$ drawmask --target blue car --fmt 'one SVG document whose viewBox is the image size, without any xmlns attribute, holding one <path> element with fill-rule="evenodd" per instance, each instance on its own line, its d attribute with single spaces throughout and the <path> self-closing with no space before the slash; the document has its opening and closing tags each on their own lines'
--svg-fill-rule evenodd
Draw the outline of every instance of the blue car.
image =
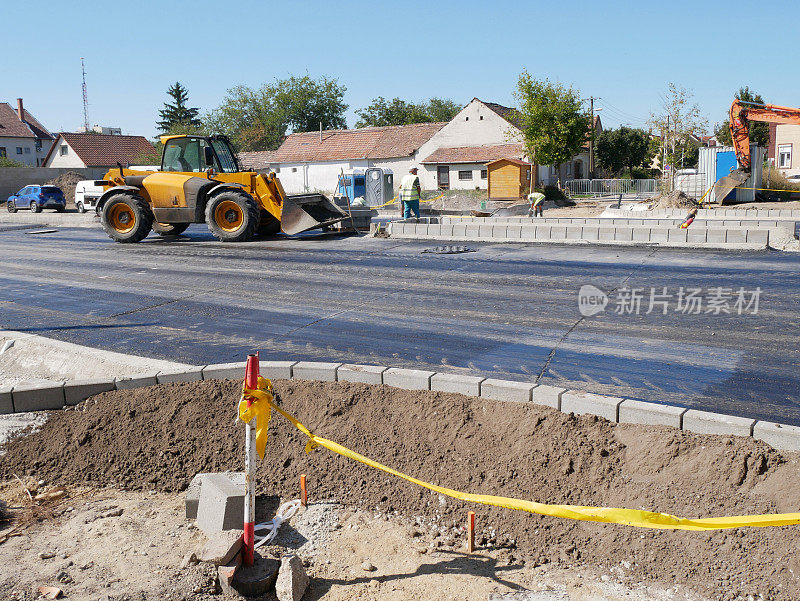
<svg viewBox="0 0 800 601">
<path fill-rule="evenodd" d="M 7 207 L 8 212 L 14 213 L 19 209 L 29 208 L 32 212 L 37 213 L 46 208 L 51 208 L 59 212 L 65 211 L 66 205 L 66 200 L 61 189 L 55 186 L 47 185 L 29 185 L 9 197 L 8 196 Z"/>
</svg>

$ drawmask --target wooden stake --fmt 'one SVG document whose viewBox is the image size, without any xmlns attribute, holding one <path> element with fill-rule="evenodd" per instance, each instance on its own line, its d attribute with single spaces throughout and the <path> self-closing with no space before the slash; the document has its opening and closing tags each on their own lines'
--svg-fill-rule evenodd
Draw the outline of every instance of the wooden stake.
<svg viewBox="0 0 800 601">
<path fill-rule="evenodd" d="M 474 530 L 475 524 L 475 514 L 473 511 L 469 511 L 468 514 L 467 527 L 468 533 L 468 552 L 472 554 L 475 550 L 475 534 Z"/>
<path fill-rule="evenodd" d="M 307 505 L 307 496 L 306 475 L 301 473 L 300 479 L 301 499 L 301 505 L 306 508 Z"/>
</svg>

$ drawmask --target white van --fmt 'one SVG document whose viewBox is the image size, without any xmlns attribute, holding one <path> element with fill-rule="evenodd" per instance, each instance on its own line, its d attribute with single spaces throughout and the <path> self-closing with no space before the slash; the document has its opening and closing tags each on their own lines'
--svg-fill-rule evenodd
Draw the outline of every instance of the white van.
<svg viewBox="0 0 800 601">
<path fill-rule="evenodd" d="M 76 207 L 79 213 L 84 213 L 88 210 L 96 208 L 97 202 L 100 197 L 103 193 L 103 180 L 86 180 L 77 182 L 75 193 L 75 201 Z"/>
</svg>

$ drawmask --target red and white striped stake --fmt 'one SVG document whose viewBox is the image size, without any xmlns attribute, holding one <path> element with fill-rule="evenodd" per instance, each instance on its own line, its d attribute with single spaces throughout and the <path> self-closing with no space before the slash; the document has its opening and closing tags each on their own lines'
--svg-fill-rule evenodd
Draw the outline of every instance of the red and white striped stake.
<svg viewBox="0 0 800 601">
<path fill-rule="evenodd" d="M 474 530 L 475 526 L 475 514 L 473 511 L 469 511 L 468 514 L 467 526 L 468 546 L 468 552 L 472 554 L 475 550 L 475 534 Z"/>
<path fill-rule="evenodd" d="M 244 513 L 242 561 L 244 566 L 253 566 L 254 560 L 255 493 L 256 445 L 256 435 L 255 428 L 256 420 L 254 417 L 246 426 L 246 436 L 245 471 L 246 491 Z M 259 357 L 258 353 L 248 355 L 246 366 L 245 382 L 246 388 L 253 389 L 258 388 L 259 366 Z M 246 402 L 248 407 L 252 405 L 253 397 L 246 396 Z"/>
</svg>

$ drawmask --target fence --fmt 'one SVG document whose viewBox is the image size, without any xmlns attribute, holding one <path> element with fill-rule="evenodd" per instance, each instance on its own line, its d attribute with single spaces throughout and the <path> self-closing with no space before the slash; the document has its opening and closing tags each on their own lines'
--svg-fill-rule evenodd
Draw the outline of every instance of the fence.
<svg viewBox="0 0 800 601">
<path fill-rule="evenodd" d="M 658 194 L 659 180 L 651 179 L 575 179 L 565 182 L 564 186 L 572 196 L 594 196 L 617 195 L 622 194 L 643 197 L 649 197 Z"/>
</svg>

